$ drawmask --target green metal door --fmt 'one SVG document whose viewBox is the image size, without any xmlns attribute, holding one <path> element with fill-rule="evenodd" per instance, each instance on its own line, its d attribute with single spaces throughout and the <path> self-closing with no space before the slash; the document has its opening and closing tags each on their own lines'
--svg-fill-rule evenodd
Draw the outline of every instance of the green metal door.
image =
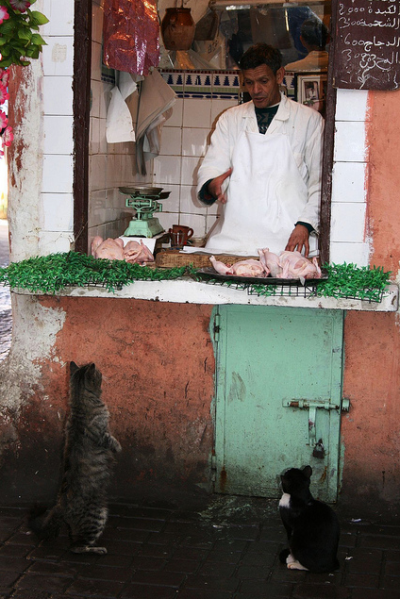
<svg viewBox="0 0 400 599">
<path fill-rule="evenodd" d="M 216 355 L 215 450 L 215 491 L 221 493 L 270 497 L 279 497 L 279 475 L 286 468 L 310 464 L 313 468 L 312 492 L 322 500 L 333 502 L 337 498 L 342 375 L 343 335 L 343 311 L 228 305 L 215 308 L 213 326 Z"/>
</svg>

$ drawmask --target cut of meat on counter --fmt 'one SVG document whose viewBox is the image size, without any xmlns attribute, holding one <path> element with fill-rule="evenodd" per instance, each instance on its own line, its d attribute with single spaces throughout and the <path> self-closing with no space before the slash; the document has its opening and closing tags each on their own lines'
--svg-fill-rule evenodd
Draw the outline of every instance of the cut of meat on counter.
<svg viewBox="0 0 400 599">
<path fill-rule="evenodd" d="M 210 259 L 214 269 L 217 273 L 225 275 L 232 275 L 250 277 L 264 277 L 268 276 L 269 272 L 265 265 L 259 260 L 251 259 L 243 260 L 231 265 L 228 265 L 216 259 L 215 256 L 211 256 Z"/>
<path fill-rule="evenodd" d="M 134 240 L 129 241 L 124 247 L 124 242 L 121 238 L 114 239 L 110 238 L 103 240 L 100 236 L 96 236 L 93 240 L 91 246 L 91 253 L 95 258 L 113 260 L 124 260 L 130 263 L 144 265 L 151 262 L 154 262 L 154 257 L 147 246 L 142 241 L 138 242 Z"/>
<path fill-rule="evenodd" d="M 211 256 L 210 260 L 216 272 L 223 275 L 229 275 L 249 277 L 264 277 L 271 276 L 275 278 L 288 279 L 298 279 L 304 284 L 304 280 L 321 278 L 321 270 L 318 264 L 317 257 L 310 260 L 301 255 L 298 251 L 283 251 L 278 255 L 269 251 L 269 247 L 258 250 L 260 260 L 251 259 L 243 260 L 231 265 L 218 261 L 215 256 Z"/>
</svg>

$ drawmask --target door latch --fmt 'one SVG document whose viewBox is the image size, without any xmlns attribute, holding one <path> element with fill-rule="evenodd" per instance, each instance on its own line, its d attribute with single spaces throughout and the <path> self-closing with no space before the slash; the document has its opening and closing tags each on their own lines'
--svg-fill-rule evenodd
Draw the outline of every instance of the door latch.
<svg viewBox="0 0 400 599">
<path fill-rule="evenodd" d="M 320 439 L 317 444 L 316 418 L 317 409 L 321 409 L 330 410 L 335 409 L 345 411 L 349 411 L 350 403 L 348 399 L 343 399 L 340 406 L 331 402 L 330 399 L 324 400 L 294 399 L 284 399 L 282 402 L 283 407 L 288 407 L 300 409 L 309 409 L 308 420 L 309 442 L 310 447 L 317 448 L 315 447 L 323 442 Z"/>
</svg>

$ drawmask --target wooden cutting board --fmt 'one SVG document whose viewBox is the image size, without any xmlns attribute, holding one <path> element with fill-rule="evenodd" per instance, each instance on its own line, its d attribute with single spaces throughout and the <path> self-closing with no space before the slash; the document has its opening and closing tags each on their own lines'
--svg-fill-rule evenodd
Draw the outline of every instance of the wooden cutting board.
<svg viewBox="0 0 400 599">
<path fill-rule="evenodd" d="M 157 267 L 171 268 L 192 265 L 196 268 L 200 268 L 211 267 L 210 255 L 199 252 L 200 253 L 180 253 L 179 250 L 163 249 L 156 253 L 155 259 L 155 263 Z M 258 259 L 258 257 L 252 256 L 247 257 L 221 254 L 217 255 L 214 256 L 220 261 L 226 264 L 232 264 L 244 259 L 251 258 Z"/>
</svg>

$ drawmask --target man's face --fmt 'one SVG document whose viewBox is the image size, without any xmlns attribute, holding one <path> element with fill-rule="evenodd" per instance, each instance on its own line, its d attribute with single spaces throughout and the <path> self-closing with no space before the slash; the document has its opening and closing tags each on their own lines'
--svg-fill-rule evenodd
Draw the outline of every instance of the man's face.
<svg viewBox="0 0 400 599">
<path fill-rule="evenodd" d="M 271 68 L 265 64 L 264 64 L 252 69 L 243 70 L 243 77 L 245 88 L 250 95 L 254 103 L 257 108 L 264 108 L 279 103 L 281 97 L 279 87 L 282 82 L 284 75 L 284 69 L 282 66 L 275 75 Z"/>
</svg>

